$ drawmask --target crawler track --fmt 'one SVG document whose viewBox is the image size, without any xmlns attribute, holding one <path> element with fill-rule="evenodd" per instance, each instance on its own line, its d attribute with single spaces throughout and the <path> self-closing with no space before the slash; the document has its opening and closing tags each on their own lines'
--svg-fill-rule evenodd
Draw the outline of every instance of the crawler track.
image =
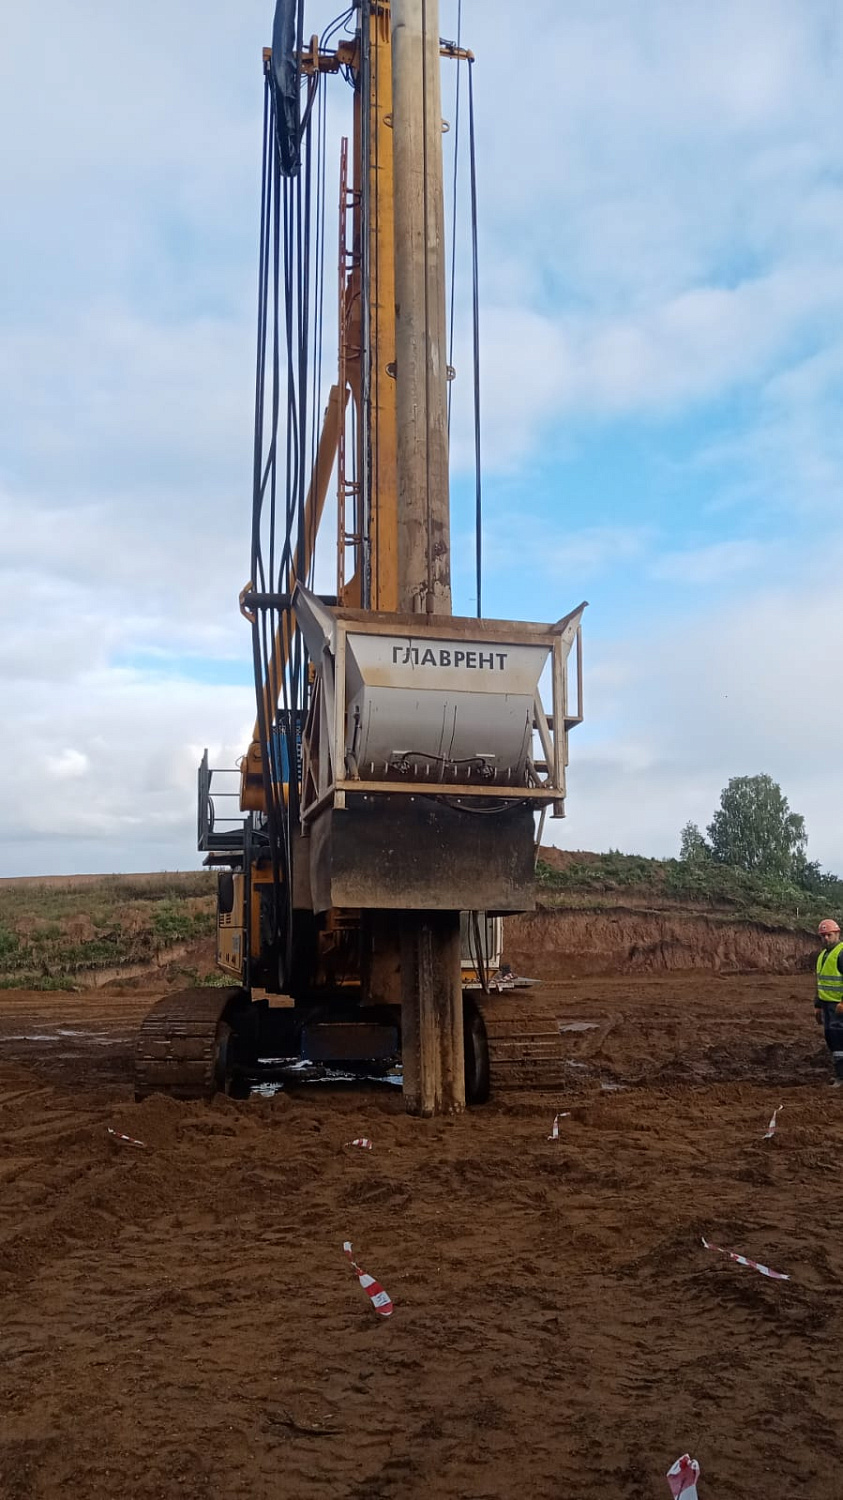
<svg viewBox="0 0 843 1500">
<path fill-rule="evenodd" d="M 557 1007 L 513 991 L 497 997 L 475 994 L 474 999 L 483 1022 L 488 1050 L 489 1082 L 492 1097 L 506 1090 L 553 1090 L 571 1081 L 566 1060 L 570 1057 L 570 1047 L 566 1047 L 560 1034 Z"/>
<path fill-rule="evenodd" d="M 139 1029 L 135 1045 L 135 1096 L 139 1099 L 155 1092 L 163 1092 L 181 1099 L 208 1098 L 214 1093 L 224 1072 L 224 1051 L 229 1037 L 224 1015 L 242 993 L 237 989 L 194 988 L 176 992 L 161 999 L 146 1016 Z"/>
</svg>

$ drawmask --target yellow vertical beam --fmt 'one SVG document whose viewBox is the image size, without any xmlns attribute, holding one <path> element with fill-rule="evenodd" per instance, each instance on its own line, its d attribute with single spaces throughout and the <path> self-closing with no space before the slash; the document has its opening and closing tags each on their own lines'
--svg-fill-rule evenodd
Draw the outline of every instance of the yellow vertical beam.
<svg viewBox="0 0 843 1500">
<path fill-rule="evenodd" d="M 389 4 L 372 5 L 371 21 L 370 178 L 371 347 L 372 497 L 371 543 L 372 547 L 372 608 L 394 612 L 399 608 L 396 383 L 394 376 L 395 348 L 395 297 L 391 25 Z"/>
<path fill-rule="evenodd" d="M 306 580 L 315 554 L 316 540 L 335 458 L 340 424 L 344 419 L 347 395 L 334 385 L 329 393 L 313 471 L 305 502 L 304 535 L 304 576 Z M 274 638 L 267 679 L 262 687 L 266 725 L 273 722 L 280 695 L 283 674 L 289 655 L 288 617 L 284 615 Z M 259 721 L 256 719 L 251 743 L 241 763 L 241 781 L 240 804 L 242 810 L 264 809 L 265 803 L 262 770 Z M 294 558 L 288 570 L 287 591 L 291 594 L 298 579 Z"/>
<path fill-rule="evenodd" d="M 398 535 L 396 395 L 394 374 L 395 344 L 394 210 L 392 108 L 392 54 L 389 0 L 373 0 L 370 13 L 368 99 L 358 90 L 355 96 L 353 143 L 353 181 L 355 192 L 353 239 L 357 263 L 348 280 L 345 298 L 345 367 L 357 414 L 357 475 L 362 475 L 366 426 L 362 405 L 361 347 L 364 342 L 361 321 L 363 303 L 361 277 L 364 172 L 368 172 L 369 343 L 371 354 L 370 388 L 371 492 L 370 537 L 371 551 L 371 608 L 392 611 L 398 608 Z M 353 607 L 362 604 L 362 571 L 361 536 L 351 578 L 340 589 L 340 603 Z M 370 159 L 367 165 L 362 158 L 362 111 L 368 110 Z M 364 500 L 358 496 L 357 513 L 360 517 Z M 338 535 L 338 549 L 343 548 L 343 537 Z M 360 77 L 359 53 L 355 63 Z"/>
<path fill-rule="evenodd" d="M 399 609 L 437 614 L 451 614 L 449 482 L 447 410 L 447 348 L 445 248 L 438 0 L 391 0 L 393 25 L 395 277 L 398 447 L 398 499 L 400 520 Z"/>
</svg>

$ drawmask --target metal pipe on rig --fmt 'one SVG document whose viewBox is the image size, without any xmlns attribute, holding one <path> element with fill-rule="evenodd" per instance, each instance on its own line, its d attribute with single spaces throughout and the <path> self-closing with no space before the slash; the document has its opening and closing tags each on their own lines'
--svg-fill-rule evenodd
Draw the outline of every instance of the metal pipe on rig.
<svg viewBox="0 0 843 1500">
<path fill-rule="evenodd" d="M 399 539 L 399 610 L 445 615 L 452 613 L 451 588 L 447 408 L 446 279 L 438 0 L 392 0 L 393 142 L 396 331 L 396 372 Z"/>
<path fill-rule="evenodd" d="M 438 0 L 391 0 L 395 268 L 398 545 L 398 610 L 428 615 L 452 613 L 451 591 L 447 400 L 446 291 Z M 459 911 L 402 911 L 399 922 L 401 956 L 403 1087 L 406 1109 L 413 1114 L 430 1115 L 462 1110 L 465 1100 Z"/>
</svg>

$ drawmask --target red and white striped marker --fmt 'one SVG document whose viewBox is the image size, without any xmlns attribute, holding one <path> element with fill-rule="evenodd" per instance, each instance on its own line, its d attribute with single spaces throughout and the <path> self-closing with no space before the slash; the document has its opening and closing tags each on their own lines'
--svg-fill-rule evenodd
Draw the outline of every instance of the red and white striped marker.
<svg viewBox="0 0 843 1500">
<path fill-rule="evenodd" d="M 712 1250 L 725 1255 L 739 1264 L 754 1269 L 766 1277 L 779 1280 L 790 1280 L 790 1275 L 778 1272 L 762 1264 L 729 1250 L 709 1242 L 702 1236 L 702 1242 L 705 1248 Z"/>
<path fill-rule="evenodd" d="M 680 1457 L 671 1467 L 667 1473 L 666 1478 L 673 1497 L 683 1497 L 683 1500 L 698 1500 L 698 1494 L 696 1486 L 700 1473 L 700 1465 L 686 1453 Z"/>
<path fill-rule="evenodd" d="M 571 1112 L 563 1112 L 557 1113 L 553 1121 L 551 1133 L 547 1138 L 549 1140 L 557 1140 L 559 1137 L 559 1119 L 569 1117 Z"/>
<path fill-rule="evenodd" d="M 344 1144 L 350 1147 L 355 1147 L 367 1150 L 371 1150 L 373 1146 L 373 1141 L 368 1138 L 356 1138 Z"/>
<path fill-rule="evenodd" d="M 354 1261 L 351 1241 L 345 1241 L 343 1245 L 343 1251 L 348 1259 L 360 1285 L 368 1295 L 374 1311 L 383 1318 L 391 1315 L 394 1309 L 392 1300 L 381 1284 L 362 1270 Z"/>
<path fill-rule="evenodd" d="M 764 1141 L 774 1136 L 776 1129 L 777 1116 L 785 1106 L 781 1103 L 774 1111 L 770 1119 L 767 1130 L 763 1137 Z"/>
<path fill-rule="evenodd" d="M 146 1149 L 146 1143 L 116 1131 L 110 1127 L 107 1127 L 108 1134 L 115 1140 L 122 1143 L 136 1147 Z"/>
</svg>

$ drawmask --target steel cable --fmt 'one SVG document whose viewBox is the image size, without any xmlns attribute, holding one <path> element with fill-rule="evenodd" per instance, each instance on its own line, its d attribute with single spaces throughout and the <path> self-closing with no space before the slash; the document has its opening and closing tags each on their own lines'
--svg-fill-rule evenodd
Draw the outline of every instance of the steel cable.
<svg viewBox="0 0 843 1500">
<path fill-rule="evenodd" d="M 455 94 L 455 119 L 453 152 L 454 156 L 453 175 L 452 208 L 451 280 L 450 289 L 448 365 L 453 369 L 454 361 L 455 302 L 458 197 L 461 63 L 458 57 L 456 65 Z M 451 379 L 448 384 L 447 403 L 447 430 L 450 441 L 452 396 L 454 383 Z M 459 52 L 461 46 L 461 18 L 462 0 L 458 0 L 456 48 Z"/>
<path fill-rule="evenodd" d="M 471 203 L 472 310 L 473 376 L 475 456 L 475 524 L 476 610 L 478 619 L 482 617 L 482 505 L 480 387 L 479 285 L 477 193 L 473 75 L 473 58 L 468 60 L 470 189 Z"/>
<path fill-rule="evenodd" d="M 282 171 L 276 127 L 275 98 L 267 75 L 264 107 L 253 470 L 251 576 L 257 591 L 284 594 L 293 575 L 306 581 L 305 491 L 308 448 L 314 469 L 317 444 L 314 427 L 321 381 L 322 259 L 324 252 L 324 106 L 318 96 L 318 78 L 309 80 L 306 105 L 300 116 L 300 169 L 292 178 Z M 265 813 L 255 820 L 255 836 L 272 866 L 272 941 L 278 956 L 280 978 L 289 975 L 292 955 L 293 832 L 299 821 L 299 734 L 305 703 L 306 653 L 289 608 L 255 608 L 252 635 Z M 303 2 L 299 0 L 297 32 L 297 85 L 301 88 Z M 280 476 L 278 462 L 283 423 L 284 476 Z M 313 137 L 314 121 L 317 138 L 315 195 Z M 315 248 L 310 236 L 315 197 Z"/>
</svg>

